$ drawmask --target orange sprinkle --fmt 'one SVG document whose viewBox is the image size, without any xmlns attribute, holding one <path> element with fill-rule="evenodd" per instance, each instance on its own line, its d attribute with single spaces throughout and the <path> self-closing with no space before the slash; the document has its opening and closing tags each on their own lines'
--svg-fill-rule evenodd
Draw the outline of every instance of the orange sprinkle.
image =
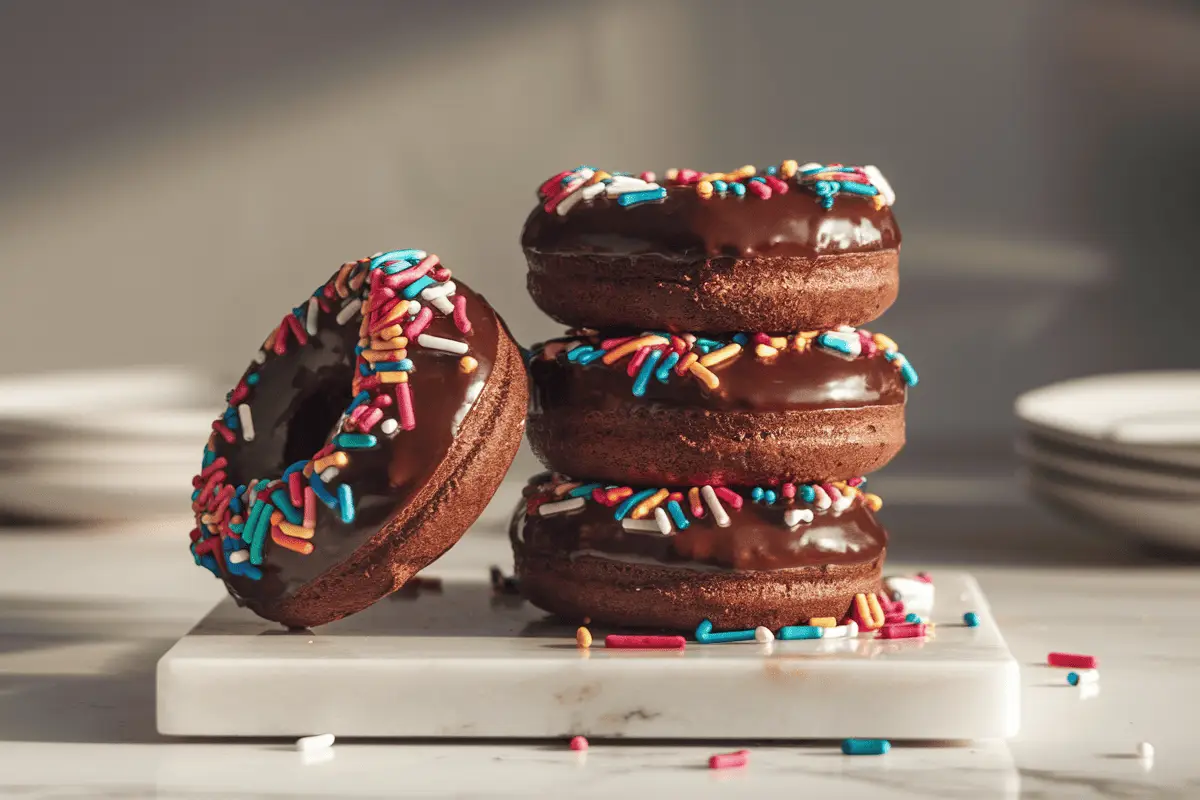
<svg viewBox="0 0 1200 800">
<path fill-rule="evenodd" d="M 342 451 L 338 451 L 313 462 L 313 467 L 316 472 L 322 472 L 330 466 L 335 466 L 339 468 L 344 468 L 349 462 L 348 455 Z"/>
<path fill-rule="evenodd" d="M 690 352 L 683 356 L 675 367 L 677 374 L 682 375 L 690 369 L 692 365 L 698 361 L 698 355 L 694 352 Z"/>
<path fill-rule="evenodd" d="M 335 289 L 340 298 L 348 297 L 349 291 L 346 285 L 346 279 L 351 269 L 355 266 L 355 262 L 345 262 L 339 270 L 335 279 Z"/>
<path fill-rule="evenodd" d="M 262 349 L 266 351 L 271 351 L 274 347 L 275 341 L 280 329 L 278 326 L 272 330 L 263 344 Z"/>
<path fill-rule="evenodd" d="M 864 493 L 864 500 L 871 511 L 877 511 L 881 509 L 883 504 L 881 497 L 877 495 L 869 493 Z"/>
<path fill-rule="evenodd" d="M 640 348 L 646 346 L 652 346 L 669 344 L 669 340 L 657 335 L 649 335 L 634 339 L 617 347 L 605 354 L 601 360 L 606 365 L 610 365 L 621 358 L 634 352 Z"/>
<path fill-rule="evenodd" d="M 402 337 L 403 335 L 403 329 L 401 325 L 396 324 L 383 329 L 377 334 L 377 338 L 384 340 L 390 340 Z"/>
<path fill-rule="evenodd" d="M 374 350 L 401 350 L 406 348 L 408 344 L 408 339 L 402 336 L 390 340 L 386 340 L 379 338 L 372 338 L 369 342 L 370 348 Z"/>
<path fill-rule="evenodd" d="M 606 499 L 611 503 L 616 503 L 634 494 L 631 487 L 619 487 L 618 488 L 607 490 L 605 493 Z"/>
<path fill-rule="evenodd" d="M 391 384 L 408 383 L 408 372 L 397 371 L 395 372 L 384 372 L 379 374 L 380 379 L 382 384 Z"/>
<path fill-rule="evenodd" d="M 702 180 L 697 183 L 696 190 L 698 195 L 703 198 L 710 198 L 713 193 L 713 184 L 707 180 Z"/>
<path fill-rule="evenodd" d="M 383 361 L 398 361 L 406 358 L 406 350 L 402 349 L 378 350 L 364 350 L 361 355 L 366 360 L 372 363 Z"/>
<path fill-rule="evenodd" d="M 837 620 L 833 617 L 819 617 L 809 619 L 809 625 L 824 628 L 832 628 L 837 626 Z"/>
<path fill-rule="evenodd" d="M 769 345 L 778 349 L 784 349 L 787 345 L 787 337 L 770 337 Z"/>
<path fill-rule="evenodd" d="M 710 389 L 716 389 L 719 385 L 719 378 L 714 374 L 701 364 L 697 362 L 693 364 L 689 367 L 689 371 L 702 381 Z"/>
<path fill-rule="evenodd" d="M 882 609 L 877 596 L 874 592 L 866 596 L 866 598 L 875 628 L 882 627 L 885 622 L 885 615 Z"/>
<path fill-rule="evenodd" d="M 611 174 L 603 171 L 597 170 L 594 173 L 591 179 L 587 182 L 589 185 L 597 183 L 605 179 L 612 178 Z"/>
<path fill-rule="evenodd" d="M 704 367 L 708 367 L 717 365 L 740 353 L 742 349 L 741 345 L 735 343 L 731 343 L 717 350 L 712 351 L 703 356 L 698 359 L 698 363 Z"/>
<path fill-rule="evenodd" d="M 282 512 L 275 510 L 271 515 L 270 519 L 271 525 L 278 526 L 284 519 Z"/>
<path fill-rule="evenodd" d="M 564 494 L 581 485 L 576 482 L 568 482 L 566 483 L 559 484 L 554 488 L 553 493 L 556 497 L 560 497 Z"/>
<path fill-rule="evenodd" d="M 699 487 L 691 487 L 688 492 L 688 500 L 694 516 L 701 517 L 701 514 L 696 513 L 698 509 L 702 514 L 703 508 L 700 498 Z"/>
<path fill-rule="evenodd" d="M 886 351 L 896 351 L 899 349 L 897 343 L 889 337 L 883 334 L 875 333 L 872 338 L 875 344 L 882 349 Z"/>
<path fill-rule="evenodd" d="M 312 542 L 286 535 L 280 529 L 273 529 L 271 533 L 273 542 L 285 548 L 304 555 L 312 554 L 314 548 Z"/>
<path fill-rule="evenodd" d="M 284 521 L 273 523 L 284 533 L 294 537 L 306 540 L 313 538 L 314 530 L 301 525 L 297 525 Z"/>
<path fill-rule="evenodd" d="M 633 510 L 630 516 L 634 519 L 641 519 L 645 517 L 664 501 L 668 498 L 669 492 L 665 489 L 660 489 L 655 494 L 639 503 Z"/>
<path fill-rule="evenodd" d="M 794 176 L 798 170 L 798 163 L 794 160 L 786 160 L 781 163 L 779 171 L 782 174 L 784 178 L 790 178 Z"/>
<path fill-rule="evenodd" d="M 772 346 L 760 343 L 755 346 L 755 355 L 761 358 L 770 358 L 779 355 L 779 350 Z"/>
<path fill-rule="evenodd" d="M 463 356 L 459 362 L 459 367 L 460 371 L 466 374 L 470 374 L 476 370 L 478 366 L 478 361 L 474 358 L 470 356 Z"/>
<path fill-rule="evenodd" d="M 356 291 L 360 289 L 365 280 L 367 274 L 367 270 L 361 270 L 352 277 L 349 281 L 349 285 L 350 289 Z"/>
</svg>

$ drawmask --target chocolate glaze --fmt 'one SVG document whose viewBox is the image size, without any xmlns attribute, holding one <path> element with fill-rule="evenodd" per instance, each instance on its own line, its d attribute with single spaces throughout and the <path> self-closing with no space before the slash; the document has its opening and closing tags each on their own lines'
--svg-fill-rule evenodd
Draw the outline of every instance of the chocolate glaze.
<svg viewBox="0 0 1200 800">
<path fill-rule="evenodd" d="M 375 430 L 379 443 L 374 449 L 350 451 L 350 463 L 340 471 L 339 481 L 350 482 L 357 505 L 354 523 L 343 523 L 339 514 L 318 502 L 313 552 L 305 556 L 266 541 L 261 581 L 226 575 L 226 582 L 236 599 L 251 605 L 288 596 L 350 556 L 417 494 L 449 451 L 458 430 L 492 372 L 501 333 L 499 319 L 485 300 L 456 279 L 457 293 L 466 297 L 472 332 L 464 336 L 479 367 L 470 374 L 460 371 L 459 356 L 412 345 L 407 352 L 414 365 L 411 381 L 416 429 L 398 432 L 390 438 Z M 255 441 L 246 443 L 239 436 L 232 445 L 217 437 L 216 454 L 229 460 L 227 483 L 237 485 L 261 478 L 278 478 L 290 463 L 312 457 L 328 440 L 343 410 L 349 405 L 360 319 L 357 315 L 343 326 L 335 322 L 337 309 L 319 316 L 319 331 L 304 348 L 293 345 L 282 357 L 269 352 L 250 400 L 256 429 Z M 464 340 L 451 317 L 436 314 L 426 332 L 435 336 Z"/>
<path fill-rule="evenodd" d="M 563 216 L 545 212 L 539 204 L 528 217 L 520 240 L 524 249 L 535 252 L 626 255 L 657 253 L 687 261 L 722 256 L 746 257 L 763 255 L 808 257 L 898 249 L 902 237 L 890 207 L 876 209 L 870 197 L 839 196 L 831 210 L 822 207 L 813 193 L 792 187 L 791 191 L 764 200 L 755 196 L 700 198 L 693 186 L 671 186 L 665 200 L 621 208 L 614 198 L 603 196 L 579 203 Z"/>
<path fill-rule="evenodd" d="M 510 535 L 521 538 L 526 554 L 552 556 L 567 554 L 585 554 L 653 561 L 668 566 L 738 570 L 770 570 L 817 566 L 861 564 L 873 561 L 884 552 L 888 536 L 869 509 L 859 500 L 842 512 L 816 510 L 814 521 L 790 530 L 783 522 L 784 505 L 763 506 L 746 501 L 740 510 L 728 509 L 731 525 L 719 528 L 708 513 L 702 519 L 692 519 L 689 528 L 671 535 L 625 531 L 613 515 L 613 509 L 589 500 L 582 510 L 545 517 L 527 513 L 524 503 L 518 509 Z M 859 548 L 842 552 L 816 547 L 816 541 L 823 538 L 844 541 Z M 536 477 L 530 486 L 541 482 Z"/>
<path fill-rule="evenodd" d="M 667 385 L 652 378 L 643 397 L 632 396 L 633 379 L 626 372 L 627 359 L 609 366 L 597 360 L 587 365 L 569 362 L 564 352 L 551 359 L 535 358 L 529 365 L 531 383 L 530 414 L 556 409 L 616 410 L 632 402 L 672 407 L 721 411 L 774 411 L 854 408 L 863 406 L 904 404 L 907 389 L 897 368 L 881 356 L 846 359 L 813 347 L 801 353 L 789 348 L 768 361 L 746 351 L 710 369 L 721 381 L 714 391 L 692 376 L 672 375 Z M 536 345 L 533 352 L 540 352 L 541 345 Z"/>
</svg>

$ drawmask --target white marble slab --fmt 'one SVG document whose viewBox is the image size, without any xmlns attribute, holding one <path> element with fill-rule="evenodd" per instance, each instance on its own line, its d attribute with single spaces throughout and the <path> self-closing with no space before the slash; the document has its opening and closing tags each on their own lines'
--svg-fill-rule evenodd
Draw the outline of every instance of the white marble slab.
<svg viewBox="0 0 1200 800">
<path fill-rule="evenodd" d="M 702 645 L 690 641 L 685 652 L 617 651 L 601 647 L 604 630 L 593 629 L 598 646 L 583 651 L 574 644 L 574 628 L 556 623 L 518 598 L 494 596 L 482 570 L 449 575 L 440 592 L 396 595 L 355 616 L 313 632 L 287 633 L 224 600 L 160 660 L 157 676 L 159 731 L 169 735 L 271 737 L 324 732 L 363 737 L 559 737 L 577 734 L 606 738 L 681 739 L 838 739 L 852 736 L 894 739 L 967 740 L 1010 737 L 1018 731 L 1020 687 L 1018 669 L 973 578 L 958 572 L 935 573 L 937 634 L 927 640 L 878 640 L 866 633 L 857 639 Z M 961 621 L 966 610 L 979 614 L 981 626 L 968 629 Z"/>
</svg>

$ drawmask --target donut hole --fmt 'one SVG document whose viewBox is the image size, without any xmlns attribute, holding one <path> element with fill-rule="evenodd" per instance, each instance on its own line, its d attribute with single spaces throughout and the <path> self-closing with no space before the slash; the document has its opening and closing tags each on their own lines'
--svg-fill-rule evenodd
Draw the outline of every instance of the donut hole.
<svg viewBox="0 0 1200 800">
<path fill-rule="evenodd" d="M 309 459 L 325 445 L 325 441 L 352 399 L 349 390 L 349 381 L 323 383 L 313 391 L 300 399 L 296 406 L 296 410 L 288 424 L 284 450 L 284 463 L 288 464 Z"/>
</svg>

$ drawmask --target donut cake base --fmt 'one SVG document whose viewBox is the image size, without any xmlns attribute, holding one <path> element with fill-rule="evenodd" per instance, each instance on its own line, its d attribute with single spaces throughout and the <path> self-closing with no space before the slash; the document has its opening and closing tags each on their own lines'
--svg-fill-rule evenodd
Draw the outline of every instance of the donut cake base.
<svg viewBox="0 0 1200 800">
<path fill-rule="evenodd" d="M 590 626 L 596 641 L 587 652 L 575 648 L 575 626 L 555 622 L 527 601 L 492 595 L 487 566 L 508 559 L 508 543 L 498 536 L 470 536 L 427 571 L 443 579 L 441 592 L 399 593 L 359 613 L 310 632 L 286 633 L 224 600 L 162 659 L 158 668 L 158 727 L 163 734 L 184 736 L 293 737 L 328 731 L 340 736 L 545 738 L 569 736 L 680 739 L 824 739 L 868 735 L 891 739 L 978 739 L 1011 736 L 1017 726 L 1018 672 L 975 581 L 961 573 L 935 572 L 937 636 L 925 641 L 885 641 L 862 634 L 859 639 L 701 645 L 689 640 L 683 652 L 604 650 L 605 627 Z M 516 499 L 503 494 L 476 532 L 495 531 Z M 973 610 L 982 618 L 978 628 L 962 627 L 961 616 Z M 234 778 L 243 792 L 247 773 Z M 888 574 L 908 572 L 889 565 Z"/>
</svg>

